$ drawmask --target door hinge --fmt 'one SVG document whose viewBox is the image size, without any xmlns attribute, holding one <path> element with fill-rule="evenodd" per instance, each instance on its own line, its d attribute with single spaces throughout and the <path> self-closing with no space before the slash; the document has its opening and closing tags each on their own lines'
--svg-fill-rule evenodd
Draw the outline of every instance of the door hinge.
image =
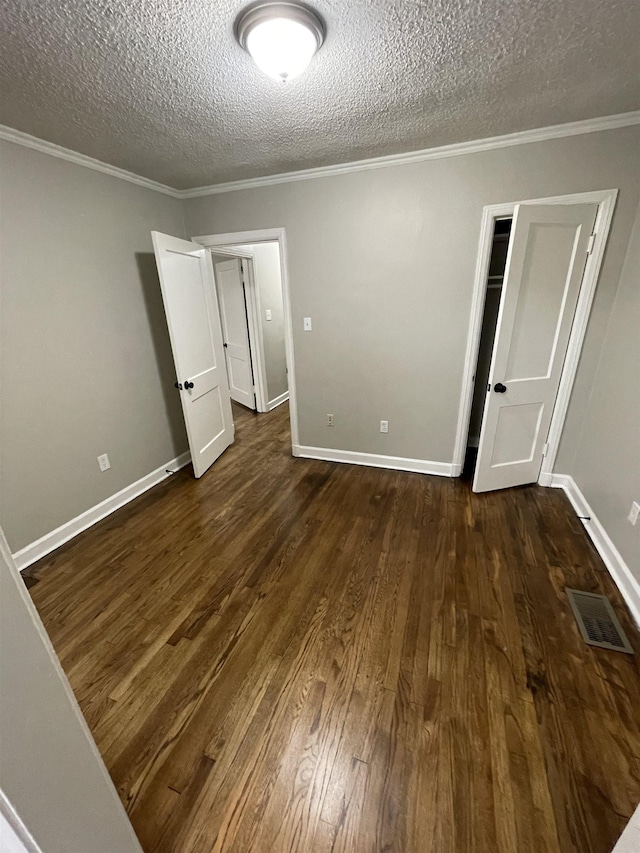
<svg viewBox="0 0 640 853">
<path fill-rule="evenodd" d="M 594 232 L 589 238 L 587 249 L 587 255 L 590 255 L 593 251 L 596 235 Z"/>
<path fill-rule="evenodd" d="M 549 448 L 549 444 L 548 443 L 544 443 L 542 450 L 542 456 L 545 457 L 548 453 Z"/>
</svg>

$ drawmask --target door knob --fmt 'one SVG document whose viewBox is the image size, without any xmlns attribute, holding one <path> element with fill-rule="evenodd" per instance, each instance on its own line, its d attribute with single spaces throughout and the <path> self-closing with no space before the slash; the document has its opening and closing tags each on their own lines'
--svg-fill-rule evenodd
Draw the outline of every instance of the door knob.
<svg viewBox="0 0 640 853">
<path fill-rule="evenodd" d="M 224 348 L 227 348 L 228 346 L 228 345 L 225 341 L 223 344 Z"/>
<path fill-rule="evenodd" d="M 498 393 L 504 393 L 508 390 L 507 389 L 505 385 L 501 383 L 496 383 L 494 386 L 494 391 Z"/>
<path fill-rule="evenodd" d="M 185 381 L 184 386 L 185 389 L 188 390 L 193 388 L 194 387 L 194 383 L 193 382 Z"/>
<path fill-rule="evenodd" d="M 176 382 L 175 381 L 174 385 L 176 389 L 181 390 L 183 389 L 182 383 Z"/>
</svg>

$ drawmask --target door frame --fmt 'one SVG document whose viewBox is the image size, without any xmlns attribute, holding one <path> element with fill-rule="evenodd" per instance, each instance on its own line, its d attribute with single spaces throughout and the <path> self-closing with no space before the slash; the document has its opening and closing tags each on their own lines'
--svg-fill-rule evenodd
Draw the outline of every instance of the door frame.
<svg viewBox="0 0 640 853">
<path fill-rule="evenodd" d="M 279 250 L 283 299 L 285 347 L 289 392 L 290 420 L 292 449 L 292 456 L 300 455 L 293 450 L 299 445 L 299 436 L 294 352 L 293 345 L 293 328 L 288 267 L 286 231 L 283 227 L 198 236 L 189 238 L 208 249 L 218 250 L 240 244 L 245 244 L 271 242 L 277 242 Z"/>
<path fill-rule="evenodd" d="M 482 215 L 466 350 L 458 419 L 454 449 L 452 476 L 460 476 L 464 463 L 470 420 L 490 258 L 495 220 L 513 215 L 518 204 L 564 204 L 597 203 L 598 209 L 594 229 L 595 237 L 592 250 L 587 259 L 547 440 L 547 451 L 543 459 L 538 484 L 546 486 L 551 485 L 551 478 L 566 416 L 605 250 L 618 193 L 618 189 L 612 189 L 516 201 L 484 206 Z"/>
<path fill-rule="evenodd" d="M 266 368 L 264 356 L 264 344 L 261 323 L 261 310 L 259 293 L 256 285 L 253 253 L 247 250 L 241 250 L 234 247 L 214 247 L 205 246 L 212 254 L 223 255 L 232 258 L 237 258 L 247 262 L 247 280 L 244 287 L 247 315 L 249 343 L 255 393 L 256 411 L 262 413 L 269 411 L 266 377 Z M 216 277 L 216 291 L 219 307 L 220 303 L 219 295 L 217 291 L 218 283 Z M 215 261 L 214 264 L 214 279 L 215 277 Z"/>
</svg>

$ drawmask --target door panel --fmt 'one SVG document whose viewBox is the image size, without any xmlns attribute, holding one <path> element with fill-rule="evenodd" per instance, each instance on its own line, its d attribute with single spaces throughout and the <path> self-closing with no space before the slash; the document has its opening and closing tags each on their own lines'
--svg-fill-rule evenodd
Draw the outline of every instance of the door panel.
<svg viewBox="0 0 640 853">
<path fill-rule="evenodd" d="M 571 276 L 573 255 L 576 249 L 575 226 L 562 223 L 532 223 L 524 259 L 509 352 L 506 362 L 504 382 L 526 378 L 548 377 L 551 371 L 563 318 L 562 306 L 569 295 L 573 281 Z M 532 329 L 536 330 L 535 335 L 531 334 Z"/>
<path fill-rule="evenodd" d="M 564 205 L 519 205 L 515 211 L 493 353 L 473 487 L 478 492 L 536 482 L 541 468 L 544 444 L 548 433 L 587 257 L 588 244 L 597 212 L 596 204 Z"/>
<path fill-rule="evenodd" d="M 532 460 L 535 449 L 535 437 L 539 430 L 539 422 L 544 407 L 539 403 L 526 403 L 518 405 L 503 406 L 499 408 L 491 458 L 491 466 L 497 466 L 510 465 L 517 462 L 528 462 Z"/>
<path fill-rule="evenodd" d="M 183 386 L 179 391 L 181 399 L 195 476 L 199 478 L 234 440 L 234 429 L 224 359 L 224 353 L 219 313 L 215 298 L 215 287 L 209 253 L 197 244 L 152 231 L 152 237 L 178 381 Z"/>
<path fill-rule="evenodd" d="M 234 400 L 252 409 L 256 408 L 247 317 L 243 279 L 240 259 L 226 261 L 215 263 L 215 271 L 224 337 L 230 396 Z"/>
</svg>

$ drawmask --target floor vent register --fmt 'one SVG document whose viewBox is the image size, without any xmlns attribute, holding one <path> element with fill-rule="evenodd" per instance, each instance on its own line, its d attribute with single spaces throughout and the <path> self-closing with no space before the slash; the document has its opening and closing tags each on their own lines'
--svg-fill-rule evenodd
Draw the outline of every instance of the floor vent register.
<svg viewBox="0 0 640 853">
<path fill-rule="evenodd" d="M 578 627 L 583 638 L 587 644 L 634 655 L 634 651 L 617 618 L 610 602 L 606 596 L 567 588 L 566 590 Z"/>
</svg>

